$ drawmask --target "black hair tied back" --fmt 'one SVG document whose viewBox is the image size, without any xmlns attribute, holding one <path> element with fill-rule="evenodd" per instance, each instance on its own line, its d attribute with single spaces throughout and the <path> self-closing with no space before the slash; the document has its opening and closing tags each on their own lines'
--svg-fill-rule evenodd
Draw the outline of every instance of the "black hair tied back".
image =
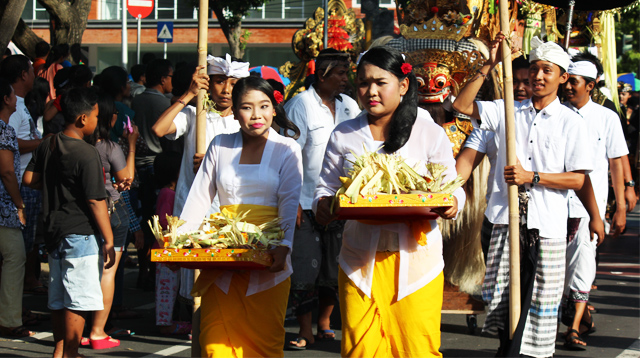
<svg viewBox="0 0 640 358">
<path fill-rule="evenodd" d="M 292 122 L 288 118 L 284 110 L 283 105 L 285 103 L 278 103 L 274 95 L 274 89 L 267 81 L 259 77 L 250 76 L 241 79 L 234 85 L 232 92 L 232 97 L 233 107 L 237 108 L 243 95 L 251 90 L 256 90 L 264 93 L 271 100 L 276 114 L 273 119 L 276 124 L 282 129 L 285 136 L 295 139 L 299 139 L 300 132 L 299 128 Z M 293 135 L 289 134 L 293 131 Z"/>
<path fill-rule="evenodd" d="M 412 129 L 417 117 L 417 106 L 418 102 L 417 93 L 417 81 L 413 71 L 406 74 L 402 72 L 402 66 L 405 62 L 403 56 L 398 50 L 385 46 L 371 48 L 362 57 L 358 65 L 357 71 L 360 72 L 365 64 L 370 64 L 380 68 L 391 73 L 397 77 L 401 82 L 405 77 L 409 79 L 409 87 L 407 91 L 395 112 L 391 121 L 389 135 L 387 139 L 384 143 L 384 150 L 389 153 L 395 152 L 405 145 L 411 134 Z"/>
</svg>

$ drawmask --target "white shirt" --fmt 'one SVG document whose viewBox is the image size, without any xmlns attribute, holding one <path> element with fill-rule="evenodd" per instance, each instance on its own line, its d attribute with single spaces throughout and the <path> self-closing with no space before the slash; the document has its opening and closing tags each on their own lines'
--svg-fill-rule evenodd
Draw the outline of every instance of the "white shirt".
<svg viewBox="0 0 640 358">
<path fill-rule="evenodd" d="M 302 166 L 300 148 L 293 139 L 280 136 L 276 131 L 270 128 L 269 133 L 260 164 L 250 165 L 239 164 L 243 141 L 241 133 L 218 135 L 212 140 L 199 170 L 195 177 L 180 218 L 187 222 L 179 228 L 181 232 L 197 230 L 211 205 L 214 197 L 218 194 L 221 206 L 240 204 L 260 205 L 278 208 L 278 216 L 282 218 L 281 227 L 285 232 L 285 237 L 282 243 L 292 249 L 294 232 L 302 180 Z M 283 271 L 276 273 L 265 271 L 252 271 L 246 296 L 274 287 L 292 274 L 292 267 L 290 259 L 291 250 L 287 258 L 287 266 Z M 234 271 L 227 271 L 216 280 L 216 285 L 227 294 Z"/>
<path fill-rule="evenodd" d="M 495 177 L 496 165 L 499 148 L 498 138 L 496 137 L 494 132 L 482 130 L 477 128 L 475 128 L 466 140 L 464 147 L 475 150 L 480 153 L 485 153 L 490 163 L 490 169 L 487 182 L 488 186 L 486 196 L 486 201 L 489 202 L 491 192 L 497 188 L 499 184 L 495 182 Z M 486 216 L 488 213 L 488 208 L 485 214 Z"/>
<path fill-rule="evenodd" d="M 589 102 L 579 109 L 577 109 L 568 102 L 565 103 L 566 106 L 580 115 L 585 123 L 590 137 L 589 146 L 594 147 L 594 169 L 590 174 L 594 194 L 598 207 L 601 218 L 604 219 L 609 191 L 608 171 L 609 167 L 609 159 L 616 158 L 629 154 L 626 144 L 619 116 L 611 110 L 595 103 L 589 99 Z M 576 218 L 589 218 L 588 212 L 572 189 L 569 194 L 569 217 Z"/>
<path fill-rule="evenodd" d="M 560 103 L 557 97 L 552 103 L 537 113 L 530 99 L 515 103 L 516 151 L 519 160 L 525 170 L 543 173 L 560 173 L 581 170 L 589 171 L 593 169 L 590 144 L 583 139 L 587 137 L 586 126 L 578 115 Z M 566 231 L 568 190 L 551 189 L 540 185 L 525 184 L 530 199 L 527 212 L 527 224 L 529 229 L 539 229 L 540 237 L 553 238 L 566 237 Z M 498 155 L 495 175 L 500 186 L 491 195 L 488 205 L 489 219 L 495 218 L 494 224 L 508 224 L 508 200 L 507 185 L 504 180 L 504 168 L 506 164 L 506 151 L 500 151 Z M 482 124 L 479 128 L 496 132 L 499 138 L 505 138 L 504 100 L 496 100 L 492 102 L 477 102 Z M 473 121 L 477 127 L 477 121 Z"/>
<path fill-rule="evenodd" d="M 196 152 L 196 108 L 192 106 L 188 105 L 179 112 L 173 121 L 176 128 L 176 132 L 165 136 L 166 139 L 174 140 L 186 135 L 179 176 L 176 186 L 176 192 L 173 212 L 175 216 L 179 216 L 182 210 L 190 189 L 192 183 L 195 177 L 193 170 L 193 158 Z M 212 139 L 219 134 L 226 134 L 235 133 L 240 130 L 239 122 L 235 119 L 233 115 L 222 117 L 216 113 L 208 112 L 206 118 L 206 145 L 208 147 Z M 211 213 L 219 211 L 219 201 L 216 197 L 210 209 Z"/>
<path fill-rule="evenodd" d="M 400 254 L 399 276 L 397 301 L 422 288 L 439 275 L 444 266 L 442 254 L 442 237 L 436 220 L 430 220 L 431 230 L 427 235 L 427 245 L 419 246 L 408 225 L 403 222 L 383 225 L 369 225 L 350 219 L 345 226 L 339 261 L 340 267 L 364 294 L 371 298 L 371 292 L 376 253 L 381 230 L 397 234 Z M 318 186 L 314 196 L 314 210 L 316 210 L 318 199 L 327 196 L 333 196 L 341 186 L 340 176 L 346 176 L 355 158 L 352 152 L 360 156 L 363 152 L 363 144 L 369 152 L 379 149 L 379 142 L 374 141 L 365 111 L 354 119 L 343 123 L 336 127 L 328 143 Z M 426 175 L 426 162 L 440 163 L 446 166 L 445 180 L 453 180 L 457 175 L 450 142 L 443 128 L 434 123 L 427 111 L 419 111 L 409 139 L 404 146 L 396 152 L 400 156 L 421 175 Z M 458 211 L 464 206 L 465 198 L 464 190 L 460 187 L 454 194 L 458 201 Z"/>
<path fill-rule="evenodd" d="M 16 111 L 11 116 L 8 124 L 14 128 L 17 138 L 23 140 L 33 140 L 42 138 L 42 134 L 38 130 L 24 102 L 24 98 L 17 96 Z M 27 166 L 32 157 L 32 152 L 27 153 L 21 153 L 20 158 L 21 165 L 20 172 L 21 177 L 23 176 Z"/>
<path fill-rule="evenodd" d="M 285 104 L 284 108 L 288 117 L 300 130 L 300 137 L 296 140 L 302 149 L 302 155 L 304 175 L 300 204 L 303 210 L 311 209 L 314 191 L 317 185 L 326 146 L 333 129 L 342 122 L 353 118 L 361 112 L 357 103 L 347 95 L 341 95 L 342 101 L 335 99 L 335 119 L 330 109 L 325 105 L 313 86 L 309 89 L 297 95 Z"/>
</svg>

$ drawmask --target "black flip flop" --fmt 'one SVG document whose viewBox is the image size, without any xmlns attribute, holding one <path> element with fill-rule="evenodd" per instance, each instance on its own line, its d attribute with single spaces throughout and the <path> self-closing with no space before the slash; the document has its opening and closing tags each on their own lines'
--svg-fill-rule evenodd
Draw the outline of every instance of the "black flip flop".
<svg viewBox="0 0 640 358">
<path fill-rule="evenodd" d="M 565 340 L 564 347 L 570 350 L 579 351 L 581 351 L 586 350 L 587 346 L 586 345 L 582 345 L 574 341 L 580 341 L 578 342 L 586 343 L 580 336 L 579 332 L 575 329 L 571 329 L 567 335 L 565 336 Z"/>
<path fill-rule="evenodd" d="M 289 349 L 294 350 L 305 350 L 312 345 L 308 343 L 308 340 L 304 337 L 298 337 L 296 340 L 296 344 L 289 343 L 288 346 Z M 299 345 L 302 341 L 306 342 L 304 346 L 299 346 Z"/>
</svg>

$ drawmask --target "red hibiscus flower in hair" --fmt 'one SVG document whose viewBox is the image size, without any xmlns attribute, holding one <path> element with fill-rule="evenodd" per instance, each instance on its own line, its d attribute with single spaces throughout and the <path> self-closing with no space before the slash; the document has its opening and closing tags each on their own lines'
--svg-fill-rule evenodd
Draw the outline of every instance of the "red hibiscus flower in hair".
<svg viewBox="0 0 640 358">
<path fill-rule="evenodd" d="M 274 90 L 273 94 L 275 99 L 277 103 L 278 104 L 282 103 L 283 99 L 284 99 L 283 96 L 279 91 L 275 90 Z"/>
<path fill-rule="evenodd" d="M 403 63 L 401 67 L 401 69 L 402 73 L 406 75 L 410 73 L 412 70 L 412 65 L 408 63 Z"/>
</svg>

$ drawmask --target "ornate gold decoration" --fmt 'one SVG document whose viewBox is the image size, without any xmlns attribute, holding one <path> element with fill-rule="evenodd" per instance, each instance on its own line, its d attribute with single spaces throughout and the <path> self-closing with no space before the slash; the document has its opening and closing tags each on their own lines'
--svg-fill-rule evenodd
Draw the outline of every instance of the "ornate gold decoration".
<svg viewBox="0 0 640 358">
<path fill-rule="evenodd" d="M 472 15 L 467 15 L 470 17 L 463 17 L 463 19 L 467 19 L 465 23 L 459 25 L 455 23 L 449 25 L 441 20 L 438 16 L 435 16 L 421 24 L 400 25 L 400 32 L 403 37 L 408 38 L 423 39 L 427 38 L 432 39 L 441 39 L 459 41 L 466 35 L 468 30 L 472 24 Z"/>
<path fill-rule="evenodd" d="M 315 11 L 313 16 L 307 19 L 304 28 L 297 31 L 292 38 L 292 47 L 296 55 L 301 61 L 297 63 L 288 62 L 279 68 L 280 73 L 291 80 L 290 84 L 285 88 L 285 100 L 288 100 L 303 89 L 303 83 L 307 75 L 309 67 L 309 62 L 315 59 L 323 48 L 324 24 L 324 10 L 319 7 Z M 348 33 L 350 41 L 353 47 L 347 51 L 351 56 L 354 61 L 360 53 L 364 50 L 365 40 L 364 38 L 365 34 L 364 24 L 361 19 L 358 19 L 355 12 L 351 9 L 347 8 L 343 0 L 330 0 L 328 6 L 329 17 L 333 20 L 340 23 L 344 20 L 344 26 L 338 26 Z"/>
<path fill-rule="evenodd" d="M 465 119 L 455 118 L 455 120 L 447 123 L 443 124 L 443 127 L 452 144 L 453 148 L 453 152 L 454 158 L 457 156 L 467 138 L 470 134 L 473 129 L 473 126 L 470 120 Z"/>
</svg>

